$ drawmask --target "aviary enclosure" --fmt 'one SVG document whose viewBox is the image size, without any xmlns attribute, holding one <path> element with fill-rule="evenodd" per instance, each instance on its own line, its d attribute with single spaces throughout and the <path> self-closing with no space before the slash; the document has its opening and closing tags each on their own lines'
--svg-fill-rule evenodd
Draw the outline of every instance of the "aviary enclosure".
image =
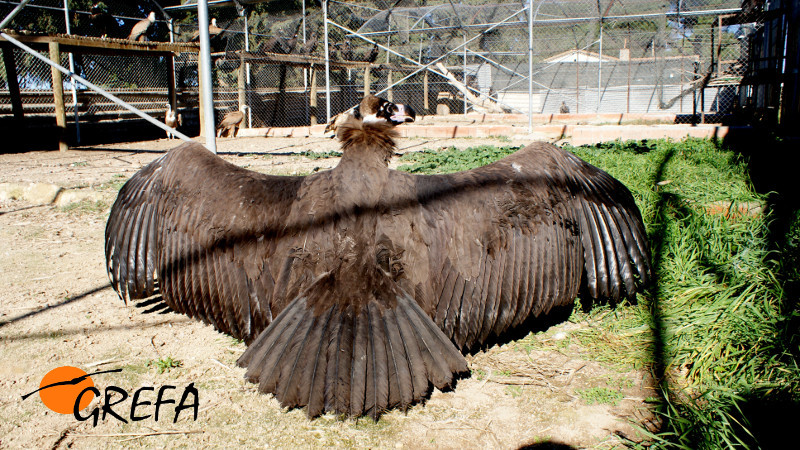
<svg viewBox="0 0 800 450">
<path fill-rule="evenodd" d="M 476 0 L 456 3 L 448 1 L 350 2 L 308 2 L 300 8 L 282 9 L 253 2 L 211 2 L 210 14 L 219 30 L 211 35 L 214 107 L 217 119 L 227 112 L 247 105 L 246 127 L 283 127 L 325 123 L 329 117 L 354 105 L 366 90 L 409 104 L 426 115 L 477 112 L 536 114 L 652 113 L 674 115 L 676 123 L 718 122 L 743 111 L 751 117 L 775 116 L 776 86 L 763 76 L 765 66 L 776 67 L 765 54 L 779 54 L 782 43 L 761 34 L 768 18 L 755 3 L 736 0 L 651 2 L 635 1 L 550 0 L 496 3 Z M 33 1 L 12 23 L 10 29 L 45 53 L 48 42 L 61 41 L 61 62 L 83 77 L 155 116 L 163 115 L 167 101 L 185 116 L 187 125 L 198 126 L 198 61 L 196 2 L 163 7 L 157 2 L 106 2 L 107 12 L 114 18 L 115 30 L 102 38 L 89 1 L 75 2 L 65 13 L 63 0 Z M 0 117 L 31 122 L 57 114 L 50 67 L 5 43 L 0 84 Z M 65 76 L 63 83 L 64 120 L 70 125 L 132 118 L 127 111 Z M 138 45 L 124 39 L 132 25 L 153 10 L 159 14 L 148 34 L 149 45 Z M 0 2 L 0 15 L 9 12 L 14 2 Z"/>
</svg>

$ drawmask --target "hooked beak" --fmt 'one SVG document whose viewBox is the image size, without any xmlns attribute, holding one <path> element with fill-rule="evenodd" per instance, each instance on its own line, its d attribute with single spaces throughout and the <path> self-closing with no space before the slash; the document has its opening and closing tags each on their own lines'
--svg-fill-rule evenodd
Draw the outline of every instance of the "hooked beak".
<svg viewBox="0 0 800 450">
<path fill-rule="evenodd" d="M 407 122 L 414 122 L 416 115 L 414 111 L 410 106 L 401 104 L 396 104 L 397 109 L 395 113 L 389 118 L 393 125 L 398 125 Z"/>
</svg>

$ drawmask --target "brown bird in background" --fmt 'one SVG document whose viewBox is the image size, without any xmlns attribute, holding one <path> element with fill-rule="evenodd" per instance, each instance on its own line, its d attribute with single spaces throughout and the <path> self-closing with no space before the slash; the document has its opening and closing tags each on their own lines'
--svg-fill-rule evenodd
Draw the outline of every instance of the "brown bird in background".
<svg viewBox="0 0 800 450">
<path fill-rule="evenodd" d="M 225 30 L 218 26 L 216 18 L 212 18 L 209 27 L 209 39 L 213 39 L 221 34 Z M 199 40 L 200 32 L 198 28 L 191 36 L 190 41 L 195 41 Z"/>
<path fill-rule="evenodd" d="M 539 141 L 487 166 L 452 174 L 416 175 L 388 169 L 388 162 L 397 149 L 395 125 L 414 120 L 413 109 L 368 95 L 336 130 L 343 154 L 336 168 L 304 176 L 275 176 L 254 172 L 228 163 L 196 142 L 182 145 L 144 167 L 123 186 L 110 213 L 105 234 L 105 256 L 111 284 L 125 302 L 159 294 L 172 310 L 202 320 L 249 345 L 236 364 L 247 368 L 245 377 L 288 408 L 305 407 L 310 418 L 325 413 L 378 417 L 391 408 L 405 409 L 428 396 L 432 388 L 452 388 L 458 375 L 469 370 L 463 354 L 573 303 L 580 291 L 583 298 L 631 299 L 651 279 L 650 252 L 640 213 L 628 188 L 605 172 L 554 145 Z"/>
<path fill-rule="evenodd" d="M 225 114 L 217 127 L 217 137 L 221 137 L 227 134 L 227 136 L 235 138 L 238 132 L 238 130 L 241 126 L 245 117 L 244 112 L 247 106 L 243 105 L 236 111 L 232 111 Z"/>
<path fill-rule="evenodd" d="M 376 60 L 378 56 L 379 52 L 379 47 L 376 45 L 374 45 L 369 54 L 366 56 L 365 61 L 367 62 L 374 63 Z"/>
<path fill-rule="evenodd" d="M 155 12 L 150 12 L 148 17 L 136 23 L 133 27 L 127 39 L 142 42 L 147 41 L 147 34 L 150 28 L 155 21 Z"/>
<path fill-rule="evenodd" d="M 300 54 L 307 55 L 311 54 L 315 49 L 318 41 L 317 32 L 312 32 L 309 36 L 305 43 L 301 46 L 296 48 L 296 53 Z"/>
<path fill-rule="evenodd" d="M 90 22 L 93 35 L 103 38 L 111 37 L 112 38 L 119 38 L 119 25 L 115 18 L 110 14 L 108 12 L 107 7 L 104 2 L 96 2 L 91 9 Z"/>
<path fill-rule="evenodd" d="M 171 104 L 167 101 L 167 110 L 165 114 L 164 123 L 168 126 L 172 128 L 176 128 L 183 124 L 183 119 L 182 114 L 177 113 L 176 111 L 172 110 Z M 167 131 L 166 133 L 169 140 L 174 139 L 175 137 L 172 132 Z"/>
</svg>

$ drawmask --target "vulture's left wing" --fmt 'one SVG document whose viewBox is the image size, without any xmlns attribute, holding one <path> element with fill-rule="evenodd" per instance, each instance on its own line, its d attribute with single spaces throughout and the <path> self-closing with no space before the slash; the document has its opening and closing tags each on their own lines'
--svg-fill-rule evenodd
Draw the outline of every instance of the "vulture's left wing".
<svg viewBox="0 0 800 450">
<path fill-rule="evenodd" d="M 628 188 L 605 172 L 550 144 L 535 143 L 502 160 L 474 170 L 446 175 L 420 176 L 397 174 L 395 186 L 405 183 L 414 183 L 414 200 L 398 198 L 384 203 L 397 206 L 396 212 L 387 215 L 379 234 L 385 234 L 392 254 L 403 263 L 401 275 L 409 280 L 421 306 L 449 338 L 462 350 L 484 343 L 491 334 L 497 335 L 549 311 L 555 306 L 571 304 L 583 286 L 591 297 L 617 299 L 633 296 L 650 278 L 649 247 L 639 211 Z"/>
</svg>

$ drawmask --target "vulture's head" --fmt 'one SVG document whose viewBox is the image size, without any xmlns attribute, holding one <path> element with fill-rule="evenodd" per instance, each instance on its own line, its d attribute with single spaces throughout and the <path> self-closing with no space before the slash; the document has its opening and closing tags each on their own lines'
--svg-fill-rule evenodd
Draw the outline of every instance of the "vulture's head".
<svg viewBox="0 0 800 450">
<path fill-rule="evenodd" d="M 394 128 L 398 125 L 415 120 L 415 112 L 410 106 L 391 102 L 373 95 L 366 95 L 360 104 L 349 110 L 334 117 L 331 123 L 326 127 L 326 131 L 335 131 L 335 135 L 342 144 L 342 151 L 355 147 L 371 149 L 381 149 L 380 154 L 385 154 L 386 161 L 392 155 L 395 147 L 394 139 L 400 135 Z"/>
<path fill-rule="evenodd" d="M 415 112 L 409 105 L 397 104 L 370 94 L 363 98 L 360 104 L 350 109 L 332 117 L 325 129 L 325 133 L 333 132 L 332 138 L 337 136 L 339 131 L 344 127 L 349 128 L 361 128 L 366 125 L 376 128 L 386 127 L 387 128 L 392 128 L 403 123 L 415 121 Z"/>
<path fill-rule="evenodd" d="M 415 112 L 410 106 L 401 104 L 396 104 L 382 98 L 377 97 L 373 95 L 367 95 L 358 106 L 353 109 L 352 114 L 355 119 L 359 119 L 365 123 L 384 123 L 388 125 L 395 126 L 407 122 L 413 122 L 415 119 Z"/>
</svg>

